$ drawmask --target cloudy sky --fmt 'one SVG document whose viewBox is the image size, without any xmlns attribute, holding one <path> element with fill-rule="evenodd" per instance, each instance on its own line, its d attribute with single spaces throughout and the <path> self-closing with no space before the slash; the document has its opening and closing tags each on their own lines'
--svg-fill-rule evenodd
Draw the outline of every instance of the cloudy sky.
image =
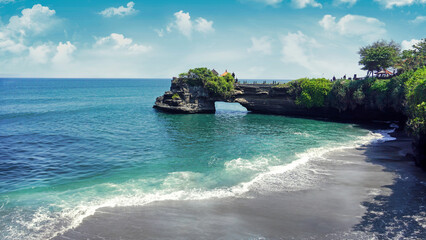
<svg viewBox="0 0 426 240">
<path fill-rule="evenodd" d="M 356 50 L 379 39 L 394 40 L 407 49 L 415 42 L 426 37 L 426 0 L 375 0 L 371 1 L 351 0 L 190 0 L 135 0 L 131 1 L 89 0 L 57 1 L 0 0 L 0 77 L 51 77 L 168 78 L 195 67 L 205 67 L 233 71 L 241 78 L 293 79 L 303 77 L 327 77 L 357 74 L 364 75 L 357 64 L 359 57 Z"/>
</svg>

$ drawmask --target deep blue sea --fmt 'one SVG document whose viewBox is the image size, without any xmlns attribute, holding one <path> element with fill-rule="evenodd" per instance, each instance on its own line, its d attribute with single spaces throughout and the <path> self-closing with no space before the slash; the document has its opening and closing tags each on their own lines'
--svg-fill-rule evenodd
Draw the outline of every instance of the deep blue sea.
<svg viewBox="0 0 426 240">
<path fill-rule="evenodd" d="M 285 174 L 312 158 L 337 147 L 346 147 L 367 142 L 382 136 L 353 124 L 340 123 L 267 115 L 251 114 L 238 104 L 217 103 L 217 114 L 173 115 L 158 112 L 152 108 L 156 98 L 169 89 L 171 80 L 165 79 L 0 79 L 0 239 L 47 239 L 79 225 L 83 219 L 102 207 L 143 205 L 154 201 L 238 197 L 251 190 L 254 183 L 262 188 L 262 176 L 270 174 Z"/>
</svg>

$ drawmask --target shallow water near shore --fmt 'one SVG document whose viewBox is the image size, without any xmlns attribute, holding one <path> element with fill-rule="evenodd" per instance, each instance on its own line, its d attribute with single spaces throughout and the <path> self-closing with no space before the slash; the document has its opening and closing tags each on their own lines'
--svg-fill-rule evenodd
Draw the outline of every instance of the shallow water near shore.
<svg viewBox="0 0 426 240">
<path fill-rule="evenodd" d="M 0 79 L 0 239 L 44 239 L 56 236 L 80 225 L 84 219 L 104 207 L 129 207 L 170 200 L 185 200 L 216 199 L 228 197 L 250 198 L 255 193 L 266 191 L 299 191 L 307 188 L 319 179 L 311 179 L 307 174 L 293 183 L 290 176 L 284 182 L 282 176 L 297 174 L 293 169 L 332 150 L 351 148 L 376 141 L 389 139 L 388 131 L 361 128 L 355 124 L 340 123 L 266 115 L 250 114 L 237 104 L 217 103 L 217 114 L 171 115 L 155 111 L 152 107 L 154 100 L 169 88 L 170 80 L 157 79 Z"/>
</svg>

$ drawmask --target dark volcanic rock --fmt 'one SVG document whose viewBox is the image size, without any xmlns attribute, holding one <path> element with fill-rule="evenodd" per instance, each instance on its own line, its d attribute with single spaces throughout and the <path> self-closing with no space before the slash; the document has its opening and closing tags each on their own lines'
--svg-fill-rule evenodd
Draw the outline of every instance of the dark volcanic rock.
<svg viewBox="0 0 426 240">
<path fill-rule="evenodd" d="M 276 88 L 271 85 L 240 84 L 235 86 L 235 90 L 231 98 L 226 100 L 232 102 L 237 102 L 244 106 L 248 110 L 252 112 L 268 114 L 275 114 L 300 117 L 321 118 L 340 120 L 347 120 L 352 121 L 359 120 L 363 121 L 380 120 L 392 120 L 405 121 L 405 117 L 401 113 L 397 113 L 392 109 L 381 110 L 374 107 L 365 106 L 362 108 L 340 112 L 336 109 L 328 106 L 312 108 L 309 109 L 303 106 L 297 105 L 295 101 L 295 97 L 290 94 L 286 88 Z"/>
<path fill-rule="evenodd" d="M 414 137 L 413 146 L 413 151 L 415 155 L 415 159 L 414 159 L 417 166 L 421 167 L 424 170 L 426 170 L 426 135 L 422 134 L 420 134 Z"/>
<path fill-rule="evenodd" d="M 211 99 L 206 89 L 201 86 L 191 86 L 185 83 L 178 84 L 172 81 L 170 91 L 166 91 L 164 95 L 157 98 L 154 107 L 160 110 L 173 113 L 215 113 L 215 99 Z"/>
<path fill-rule="evenodd" d="M 229 98 L 212 97 L 207 90 L 200 86 L 192 86 L 177 81 L 173 81 L 170 90 L 162 96 L 157 98 L 154 108 L 169 112 L 178 113 L 215 113 L 215 101 L 234 102 L 238 102 L 249 111 L 257 113 L 272 114 L 303 117 L 318 118 L 324 118 L 340 120 L 362 120 L 366 121 L 375 120 L 393 120 L 404 121 L 406 116 L 391 109 L 380 110 L 374 107 L 365 106 L 362 108 L 340 112 L 336 109 L 327 106 L 323 107 L 307 109 L 308 108 L 296 104 L 294 97 L 290 94 L 286 88 L 276 88 L 269 84 L 236 84 L 235 89 Z"/>
</svg>

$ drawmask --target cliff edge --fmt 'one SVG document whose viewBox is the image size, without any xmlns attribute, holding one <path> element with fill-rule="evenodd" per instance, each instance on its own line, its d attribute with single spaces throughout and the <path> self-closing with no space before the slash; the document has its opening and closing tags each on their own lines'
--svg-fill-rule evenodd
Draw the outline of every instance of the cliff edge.
<svg viewBox="0 0 426 240">
<path fill-rule="evenodd" d="M 405 121 L 405 116 L 392 109 L 380 109 L 373 105 L 359 106 L 341 111 L 328 105 L 320 107 L 313 107 L 309 108 L 297 103 L 296 98 L 292 92 L 287 88 L 281 88 L 271 84 L 243 84 L 235 83 L 234 88 L 229 95 L 224 97 L 212 95 L 208 90 L 202 86 L 191 86 L 190 84 L 174 79 L 171 85 L 170 91 L 165 92 L 162 96 L 158 97 L 153 107 L 159 110 L 171 113 L 181 113 L 185 114 L 204 113 L 215 113 L 215 101 L 239 103 L 249 111 L 255 113 L 283 115 L 300 117 L 321 118 L 340 120 L 351 120 L 368 121 L 372 120 L 395 121 Z"/>
</svg>

